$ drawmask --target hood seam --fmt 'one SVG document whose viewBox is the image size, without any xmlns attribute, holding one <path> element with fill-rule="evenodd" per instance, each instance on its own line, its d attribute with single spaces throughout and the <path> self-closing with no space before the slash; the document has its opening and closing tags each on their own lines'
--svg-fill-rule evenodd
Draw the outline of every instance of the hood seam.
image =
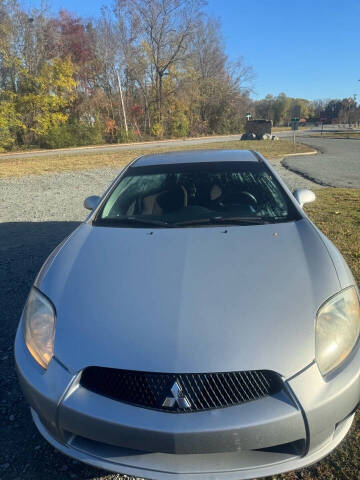
<svg viewBox="0 0 360 480">
<path fill-rule="evenodd" d="M 340 279 L 335 263 L 329 250 L 325 242 L 322 237 L 322 232 L 318 229 L 319 228 L 310 221 L 309 223 L 316 233 L 317 234 L 326 250 L 331 261 L 338 280 L 340 291 L 343 287 L 340 280 Z"/>
</svg>

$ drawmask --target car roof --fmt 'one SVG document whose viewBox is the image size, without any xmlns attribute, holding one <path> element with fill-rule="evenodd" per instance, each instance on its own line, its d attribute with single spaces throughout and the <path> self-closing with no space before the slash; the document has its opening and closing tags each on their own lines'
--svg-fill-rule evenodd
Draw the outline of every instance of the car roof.
<svg viewBox="0 0 360 480">
<path fill-rule="evenodd" d="M 240 162 L 245 161 L 258 162 L 262 160 L 260 156 L 256 152 L 249 150 L 192 150 L 188 151 L 168 152 L 145 155 L 138 158 L 130 167 L 138 167 L 158 165 L 211 162 Z"/>
</svg>

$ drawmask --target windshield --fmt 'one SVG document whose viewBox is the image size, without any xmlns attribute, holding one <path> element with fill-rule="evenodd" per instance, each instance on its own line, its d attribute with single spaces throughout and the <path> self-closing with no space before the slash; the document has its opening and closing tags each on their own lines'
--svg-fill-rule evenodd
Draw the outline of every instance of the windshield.
<svg viewBox="0 0 360 480">
<path fill-rule="evenodd" d="M 97 216 L 95 224 L 117 226 L 147 226 L 162 227 L 191 226 L 221 223 L 254 224 L 290 221 L 301 218 L 285 192 L 263 162 L 210 162 L 208 163 L 196 163 L 159 165 L 142 167 L 130 167 L 115 187 Z"/>
</svg>

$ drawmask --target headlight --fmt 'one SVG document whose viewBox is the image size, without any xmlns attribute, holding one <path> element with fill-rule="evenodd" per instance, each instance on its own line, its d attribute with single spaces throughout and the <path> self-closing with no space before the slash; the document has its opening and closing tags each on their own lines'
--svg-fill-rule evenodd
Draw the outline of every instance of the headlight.
<svg viewBox="0 0 360 480">
<path fill-rule="evenodd" d="M 360 331 L 360 312 L 359 299 L 355 287 L 350 287 L 331 298 L 319 309 L 316 322 L 316 361 L 322 375 L 326 375 L 337 367 L 348 357 L 355 345 L 359 337 Z"/>
<path fill-rule="evenodd" d="M 54 308 L 48 299 L 36 289 L 32 288 L 26 303 L 23 316 L 23 330 L 26 344 L 29 351 L 34 358 L 43 368 L 47 369 L 49 363 L 53 355 L 53 349 L 55 330 L 55 312 Z"/>
</svg>

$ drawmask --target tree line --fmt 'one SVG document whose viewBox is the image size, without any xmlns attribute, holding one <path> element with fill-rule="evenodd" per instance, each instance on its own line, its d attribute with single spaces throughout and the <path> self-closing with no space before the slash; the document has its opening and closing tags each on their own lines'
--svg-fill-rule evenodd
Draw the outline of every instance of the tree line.
<svg viewBox="0 0 360 480">
<path fill-rule="evenodd" d="M 20 0 L 0 0 L 0 150 L 37 147 L 54 148 L 90 144 L 113 143 L 154 138 L 180 137 L 213 134 L 238 133 L 243 129 L 247 112 L 261 118 L 269 118 L 276 124 L 287 123 L 292 105 L 300 102 L 303 116 L 313 116 L 329 106 L 299 99 L 290 99 L 284 94 L 255 102 L 251 100 L 253 72 L 240 56 L 237 62 L 230 61 L 226 54 L 219 21 L 206 15 L 203 0 L 115 0 L 111 7 L 103 7 L 97 18 L 85 19 L 63 10 L 55 16 L 45 9 L 26 10 Z M 332 114 L 340 115 L 341 108 L 336 104 L 329 107 Z"/>
<path fill-rule="evenodd" d="M 253 102 L 253 112 L 256 117 L 272 120 L 274 125 L 288 125 L 293 117 L 297 115 L 294 113 L 300 111 L 300 115 L 301 119 L 311 122 L 338 123 L 343 124 L 352 124 L 360 122 L 360 106 L 357 105 L 356 96 L 343 99 L 329 99 L 310 101 L 305 99 L 297 98 L 287 97 L 285 93 L 281 93 L 277 96 L 267 95 L 264 99 Z"/>
<path fill-rule="evenodd" d="M 55 17 L 44 10 L 26 11 L 17 0 L 0 0 L 0 148 L 7 149 L 26 146 L 59 147 L 92 143 L 115 142 L 153 137 L 175 137 L 239 131 L 250 104 L 249 92 L 252 71 L 241 58 L 235 63 L 229 61 L 225 53 L 219 21 L 204 15 L 202 0 L 118 0 L 109 8 L 103 8 L 98 18 L 86 20 L 62 10 Z"/>
</svg>

